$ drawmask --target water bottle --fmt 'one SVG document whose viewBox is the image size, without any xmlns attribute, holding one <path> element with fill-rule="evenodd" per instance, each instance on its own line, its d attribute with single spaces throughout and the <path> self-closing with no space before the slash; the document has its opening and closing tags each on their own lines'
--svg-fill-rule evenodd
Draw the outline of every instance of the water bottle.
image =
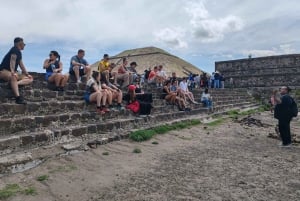
<svg viewBox="0 0 300 201">
<path fill-rule="evenodd" d="M 56 70 L 55 64 L 51 64 L 52 71 L 54 72 L 55 68 Z"/>
</svg>

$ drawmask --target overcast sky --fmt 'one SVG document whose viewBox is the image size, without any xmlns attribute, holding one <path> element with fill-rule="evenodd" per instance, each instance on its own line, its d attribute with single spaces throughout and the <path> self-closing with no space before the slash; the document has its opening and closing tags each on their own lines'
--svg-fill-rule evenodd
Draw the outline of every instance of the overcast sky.
<svg viewBox="0 0 300 201">
<path fill-rule="evenodd" d="M 275 0 L 218 0 L 162 0 L 158 1 L 148 0 L 54 0 L 47 1 L 35 0 L 0 0 L 0 22 L 1 26 L 0 37 L 0 54 L 1 60 L 12 45 L 14 37 L 19 36 L 24 38 L 26 45 L 23 55 L 23 60 L 29 71 L 43 72 L 42 64 L 51 50 L 57 50 L 61 55 L 64 66 L 64 71 L 68 70 L 70 57 L 75 55 L 80 47 L 86 51 L 86 59 L 92 64 L 101 58 L 105 52 L 112 56 L 124 50 L 150 46 L 161 48 L 193 64 L 204 71 L 210 72 L 214 71 L 214 62 L 218 61 L 245 58 L 250 54 L 254 57 L 283 54 L 299 53 L 300 45 L 300 2 L 296 0 L 283 1 Z"/>
</svg>

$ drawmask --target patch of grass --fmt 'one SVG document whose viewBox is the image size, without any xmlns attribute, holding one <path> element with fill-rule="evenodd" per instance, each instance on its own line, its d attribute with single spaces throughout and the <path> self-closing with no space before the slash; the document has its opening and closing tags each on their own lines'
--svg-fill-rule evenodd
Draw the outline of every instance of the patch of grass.
<svg viewBox="0 0 300 201">
<path fill-rule="evenodd" d="M 160 144 L 156 141 L 153 141 L 152 144 L 156 144 L 154 145 Z"/>
<path fill-rule="evenodd" d="M 137 131 L 130 133 L 129 138 L 135 141 L 139 142 L 148 140 L 152 138 L 156 133 L 154 130 L 141 130 Z"/>
<path fill-rule="evenodd" d="M 48 180 L 49 176 L 47 175 L 42 175 L 37 177 L 37 181 L 43 181 Z"/>
<path fill-rule="evenodd" d="M 190 122 L 191 127 L 192 126 L 201 124 L 201 121 L 198 119 L 192 119 Z"/>
<path fill-rule="evenodd" d="M 239 113 L 239 111 L 237 110 L 231 110 L 225 113 L 228 113 L 226 114 L 230 116 L 234 115 L 238 115 Z"/>
<path fill-rule="evenodd" d="M 103 152 L 102 155 L 109 155 L 109 152 Z"/>
<path fill-rule="evenodd" d="M 172 130 L 172 126 L 168 125 L 162 125 L 164 126 L 155 127 L 153 130 L 158 134 L 164 134 L 171 130 Z"/>
<path fill-rule="evenodd" d="M 133 151 L 133 153 L 141 153 L 142 152 L 140 148 L 135 148 Z"/>
<path fill-rule="evenodd" d="M 0 199 L 3 200 L 16 195 L 17 193 L 21 192 L 21 189 L 19 185 L 17 184 L 7 184 L 4 188 L 0 190 Z"/>
<path fill-rule="evenodd" d="M 217 126 L 223 123 L 224 121 L 224 119 L 217 119 L 214 121 L 210 122 L 205 125 L 207 125 L 211 127 Z"/>
<path fill-rule="evenodd" d="M 67 165 L 63 166 L 59 166 L 57 167 L 53 170 L 49 171 L 49 173 L 62 172 L 68 172 L 72 171 L 77 170 L 77 167 L 74 165 Z"/>
<path fill-rule="evenodd" d="M 193 119 L 188 121 L 175 123 L 171 125 L 164 125 L 155 127 L 151 129 L 141 130 L 135 131 L 130 133 L 129 137 L 130 139 L 138 142 L 145 141 L 151 139 L 154 135 L 159 134 L 164 134 L 172 130 L 176 130 L 181 129 L 188 128 L 188 127 L 196 125 L 201 124 L 201 121 L 197 119 Z"/>
<path fill-rule="evenodd" d="M 37 192 L 35 188 L 33 187 L 29 187 L 25 189 L 24 188 L 23 193 L 26 195 L 33 195 L 31 196 L 37 195 Z"/>
<path fill-rule="evenodd" d="M 298 96 L 300 96 L 300 89 L 296 89 L 295 91 L 295 95 Z"/>
</svg>

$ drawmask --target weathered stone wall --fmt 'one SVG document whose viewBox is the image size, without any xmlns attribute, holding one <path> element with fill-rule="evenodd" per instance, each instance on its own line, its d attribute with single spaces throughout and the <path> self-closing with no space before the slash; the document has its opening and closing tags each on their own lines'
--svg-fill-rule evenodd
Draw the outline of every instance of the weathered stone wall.
<svg viewBox="0 0 300 201">
<path fill-rule="evenodd" d="M 229 86 L 229 79 L 231 76 L 234 80 L 236 87 L 270 87 L 286 85 L 291 86 L 300 86 L 300 54 L 293 54 L 289 55 L 271 56 L 268 57 L 252 58 L 236 60 L 223 61 L 215 62 L 215 69 L 221 72 L 227 78 L 225 82 L 226 86 Z"/>
</svg>

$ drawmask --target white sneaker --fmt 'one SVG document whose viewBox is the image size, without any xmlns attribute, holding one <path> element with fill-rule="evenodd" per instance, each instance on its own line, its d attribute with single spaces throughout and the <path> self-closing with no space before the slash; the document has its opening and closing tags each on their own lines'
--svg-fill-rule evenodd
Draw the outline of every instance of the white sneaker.
<svg viewBox="0 0 300 201">
<path fill-rule="evenodd" d="M 77 83 L 80 84 L 82 83 L 81 80 L 77 80 Z"/>
</svg>

